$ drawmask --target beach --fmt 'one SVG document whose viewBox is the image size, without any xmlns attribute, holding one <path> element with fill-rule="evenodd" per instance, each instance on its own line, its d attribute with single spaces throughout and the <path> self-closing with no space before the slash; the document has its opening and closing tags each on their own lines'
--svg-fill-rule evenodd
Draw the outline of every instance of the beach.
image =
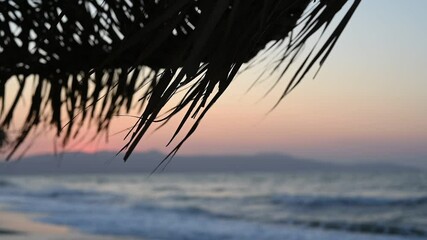
<svg viewBox="0 0 427 240">
<path fill-rule="evenodd" d="M 0 207 L 0 240 L 59 240 L 57 239 L 65 240 L 99 240 L 103 239 L 110 240 L 117 239 L 116 237 L 102 236 L 86 234 L 81 233 L 76 230 L 63 226 L 44 223 L 34 221 L 33 218 L 37 218 L 37 214 L 26 214 L 7 211 L 3 211 Z"/>
</svg>

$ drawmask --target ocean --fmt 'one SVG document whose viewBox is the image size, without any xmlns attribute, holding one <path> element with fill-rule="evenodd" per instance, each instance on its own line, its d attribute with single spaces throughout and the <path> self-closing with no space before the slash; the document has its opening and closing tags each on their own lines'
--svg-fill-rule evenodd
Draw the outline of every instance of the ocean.
<svg viewBox="0 0 427 240">
<path fill-rule="evenodd" d="M 376 240 L 427 239 L 427 173 L 415 172 L 342 172 L 336 173 L 330 172 L 309 171 L 290 173 L 204 173 L 160 174 L 149 177 L 145 174 L 101 175 L 0 176 L 0 204 L 11 210 L 29 213 L 41 213 L 36 221 L 69 226 L 82 232 L 94 234 L 158 240 L 211 240 L 215 239 L 238 240 L 254 239 L 261 240 L 361 240 L 371 239 Z"/>
</svg>

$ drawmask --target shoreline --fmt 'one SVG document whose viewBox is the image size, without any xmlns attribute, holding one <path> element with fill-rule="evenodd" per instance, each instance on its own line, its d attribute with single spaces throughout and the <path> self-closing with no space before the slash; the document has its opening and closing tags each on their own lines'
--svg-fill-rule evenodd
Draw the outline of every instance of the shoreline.
<svg viewBox="0 0 427 240">
<path fill-rule="evenodd" d="M 40 215 L 36 214 L 31 214 L 14 212 L 6 209 L 2 206 L 0 209 L 0 239 L 5 240 L 81 240 L 97 240 L 130 239 L 126 237 L 118 237 L 98 235 L 94 235 L 82 233 L 77 230 L 64 226 L 38 222 L 33 219 Z"/>
</svg>

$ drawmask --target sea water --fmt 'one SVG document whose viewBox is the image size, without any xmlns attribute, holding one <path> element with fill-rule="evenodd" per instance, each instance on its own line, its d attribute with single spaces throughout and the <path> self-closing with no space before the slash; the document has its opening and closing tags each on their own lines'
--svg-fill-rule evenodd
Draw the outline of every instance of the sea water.
<svg viewBox="0 0 427 240">
<path fill-rule="evenodd" d="M 338 173 L 309 171 L 290 173 L 213 173 L 199 174 L 191 173 L 154 175 L 148 178 L 146 174 L 120 175 L 11 176 L 0 176 L 0 203 L 15 211 L 43 213 L 38 221 L 69 226 L 84 232 L 103 235 L 126 236 L 145 239 L 204 240 L 220 239 L 239 240 L 251 239 L 318 240 L 356 240 L 427 239 L 427 174 L 419 172 L 366 173 L 360 172 L 342 172 Z"/>
</svg>

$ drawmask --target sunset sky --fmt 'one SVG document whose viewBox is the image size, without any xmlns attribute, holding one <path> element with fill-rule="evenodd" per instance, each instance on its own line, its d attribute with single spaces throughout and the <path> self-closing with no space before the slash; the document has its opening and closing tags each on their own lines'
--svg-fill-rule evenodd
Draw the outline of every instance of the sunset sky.
<svg viewBox="0 0 427 240">
<path fill-rule="evenodd" d="M 325 160 L 342 161 L 404 161 L 410 164 L 422 164 L 427 161 L 427 18 L 427 0 L 404 1 L 400 0 L 367 0 L 362 2 L 318 76 L 313 80 L 313 72 L 275 109 L 269 113 L 287 84 L 286 77 L 273 93 L 262 99 L 262 96 L 275 79 L 273 76 L 246 93 L 247 89 L 262 69 L 256 68 L 240 75 L 230 87 L 225 95 L 208 114 L 196 133 L 188 140 L 181 150 L 180 154 L 247 154 L 265 152 L 285 153 L 303 157 Z M 172 149 L 164 147 L 177 124 L 172 122 L 165 128 L 147 136 L 141 143 L 138 150 L 158 150 L 166 152 Z M 75 148 L 88 151 L 105 150 L 119 150 L 124 143 L 122 139 L 123 133 L 110 137 L 109 143 L 89 144 Z M 33 147 L 29 150 L 30 154 L 52 151 L 52 139 L 45 134 L 38 138 Z M 110 131 L 115 133 L 131 125 L 135 119 L 120 116 Z"/>
</svg>

